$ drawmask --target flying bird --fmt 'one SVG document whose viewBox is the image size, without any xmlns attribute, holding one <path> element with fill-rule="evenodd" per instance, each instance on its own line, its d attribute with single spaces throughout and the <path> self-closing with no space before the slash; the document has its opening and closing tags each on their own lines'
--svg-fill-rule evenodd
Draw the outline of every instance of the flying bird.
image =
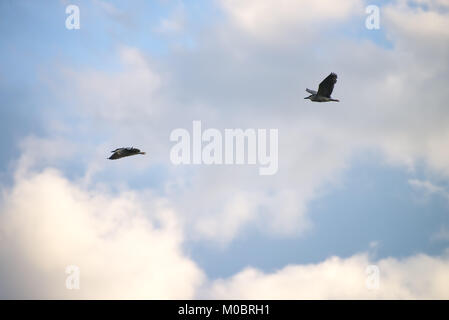
<svg viewBox="0 0 449 320">
<path fill-rule="evenodd" d="M 131 147 L 132 148 L 125 148 L 121 147 L 123 148 L 118 148 L 110 152 L 114 153 L 107 159 L 113 160 L 135 155 L 140 154 L 144 155 L 145 153 L 146 152 L 141 152 L 139 149 Z"/>
<path fill-rule="evenodd" d="M 334 73 L 332 73 L 326 77 L 319 85 L 318 92 L 310 89 L 306 88 L 306 91 L 310 93 L 311 95 L 303 99 L 310 99 L 311 101 L 318 102 L 327 102 L 332 101 L 339 102 L 339 100 L 337 99 L 332 99 L 331 96 L 334 86 L 337 81 L 337 75 Z"/>
</svg>

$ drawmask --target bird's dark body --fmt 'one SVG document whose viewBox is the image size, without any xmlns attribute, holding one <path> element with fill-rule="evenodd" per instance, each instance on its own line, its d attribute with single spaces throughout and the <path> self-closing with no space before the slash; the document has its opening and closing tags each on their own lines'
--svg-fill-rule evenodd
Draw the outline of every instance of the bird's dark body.
<svg viewBox="0 0 449 320">
<path fill-rule="evenodd" d="M 315 91 L 310 89 L 306 89 L 307 92 L 311 93 L 311 95 L 307 97 L 303 99 L 308 99 L 315 102 L 327 102 L 331 101 L 340 102 L 338 101 L 340 100 L 331 98 L 331 95 L 334 88 L 334 86 L 337 81 L 337 75 L 334 73 L 332 73 L 324 79 L 319 85 L 319 87 L 318 91 Z"/>
<path fill-rule="evenodd" d="M 125 157 L 131 156 L 139 154 L 145 154 L 145 152 L 141 152 L 139 149 L 135 148 L 119 148 L 110 152 L 114 153 L 107 159 L 114 160 L 119 159 Z"/>
<path fill-rule="evenodd" d="M 337 101 L 339 100 L 328 98 L 329 97 L 318 96 L 320 95 L 315 95 L 309 99 L 312 101 L 317 102 L 326 102 L 333 101 Z"/>
</svg>

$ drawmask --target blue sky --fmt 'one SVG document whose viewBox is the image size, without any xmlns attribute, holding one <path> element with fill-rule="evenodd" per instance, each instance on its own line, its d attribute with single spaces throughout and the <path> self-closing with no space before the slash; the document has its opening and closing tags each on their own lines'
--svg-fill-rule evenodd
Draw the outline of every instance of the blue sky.
<svg viewBox="0 0 449 320">
<path fill-rule="evenodd" d="M 437 26 L 446 26 L 448 4 L 443 1 L 375 1 L 381 10 L 380 30 L 365 29 L 367 1 L 346 0 L 337 8 L 331 1 L 305 2 L 267 0 L 259 7 L 256 1 L 92 1 L 1 1 L 0 6 L 0 126 L 1 130 L 0 173 L 3 245 L 0 255 L 12 261 L 25 261 L 24 271 L 34 270 L 51 284 L 47 292 L 39 287 L 28 292 L 19 271 L 4 266 L 0 271 L 0 280 L 8 290 L 0 293 L 0 297 L 100 298 L 105 297 L 181 298 L 210 297 L 253 298 L 244 281 L 246 268 L 254 268 L 268 278 L 283 275 L 287 266 L 319 266 L 335 256 L 346 264 L 363 257 L 359 272 L 363 274 L 366 263 L 383 265 L 389 277 L 399 264 L 404 278 L 388 278 L 392 285 L 374 294 L 345 288 L 336 297 L 332 281 L 311 298 L 360 297 L 448 297 L 447 292 L 431 287 L 420 293 L 390 289 L 405 286 L 415 256 L 443 264 L 434 275 L 448 279 L 447 252 L 449 241 L 449 155 L 446 150 L 448 120 L 446 87 L 448 35 L 439 28 L 417 28 L 418 24 L 433 18 Z M 273 176 L 261 177 L 253 166 L 175 166 L 169 161 L 170 131 L 180 127 L 190 130 L 193 120 L 201 120 L 206 128 L 275 128 L 279 130 L 279 173 Z M 49 216 L 55 205 L 68 222 L 82 216 L 87 226 L 97 225 L 88 248 L 109 248 L 117 254 L 141 247 L 142 253 L 130 258 L 135 269 L 110 270 L 125 273 L 115 296 L 102 290 L 101 281 L 73 295 L 58 286 L 53 270 L 78 262 L 91 280 L 98 278 L 89 253 L 66 234 L 82 234 L 82 223 L 79 230 L 57 224 Z M 339 76 L 333 95 L 342 101 L 338 104 L 315 104 L 303 99 L 305 87 L 313 88 L 332 70 Z M 156 269 L 163 279 L 185 273 L 191 276 L 182 289 L 158 279 L 155 291 L 141 292 L 130 286 L 138 270 L 148 270 L 149 287 Z M 112 161 L 106 160 L 111 150 L 123 146 L 135 146 L 147 151 L 147 156 Z M 80 30 L 65 29 L 66 7 L 69 3 L 80 6 Z M 105 242 L 102 223 L 88 221 L 111 210 L 111 233 L 117 232 L 117 242 Z M 43 216 L 35 228 L 66 230 L 48 236 L 29 230 L 17 221 L 35 220 L 29 215 Z M 158 231 L 127 229 L 140 214 Z M 50 241 L 66 243 L 69 250 L 65 259 L 56 259 Z M 38 259 L 29 254 L 26 241 L 50 248 Z M 170 251 L 154 267 L 145 252 Z M 179 270 L 166 271 L 165 263 L 179 261 Z M 286 289 L 284 298 L 308 297 L 306 291 L 296 296 Z M 123 257 L 98 254 L 102 262 Z M 138 233 L 136 246 L 127 240 L 134 231 Z M 29 276 L 28 283 L 46 284 Z M 26 209 L 25 203 L 32 203 L 35 209 Z M 157 239 L 157 245 L 143 239 Z M 282 293 L 282 284 L 273 287 Z M 49 198 L 40 195 L 48 189 Z"/>
</svg>

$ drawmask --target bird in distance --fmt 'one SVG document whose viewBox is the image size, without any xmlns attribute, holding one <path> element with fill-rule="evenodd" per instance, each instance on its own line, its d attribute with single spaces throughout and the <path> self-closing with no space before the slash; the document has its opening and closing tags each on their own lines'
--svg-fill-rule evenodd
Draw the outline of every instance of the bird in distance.
<svg viewBox="0 0 449 320">
<path fill-rule="evenodd" d="M 332 73 L 324 79 L 319 85 L 318 92 L 310 89 L 306 88 L 306 91 L 310 93 L 311 95 L 303 99 L 310 99 L 311 101 L 318 102 L 327 102 L 332 101 L 339 102 L 339 100 L 337 99 L 332 99 L 331 96 L 334 86 L 337 81 L 337 75 L 334 73 Z"/>
<path fill-rule="evenodd" d="M 118 148 L 110 152 L 114 153 L 107 159 L 113 160 L 135 155 L 140 154 L 144 155 L 145 153 L 146 152 L 141 152 L 139 149 L 131 147 L 132 148 L 127 147 L 129 148 Z"/>
</svg>

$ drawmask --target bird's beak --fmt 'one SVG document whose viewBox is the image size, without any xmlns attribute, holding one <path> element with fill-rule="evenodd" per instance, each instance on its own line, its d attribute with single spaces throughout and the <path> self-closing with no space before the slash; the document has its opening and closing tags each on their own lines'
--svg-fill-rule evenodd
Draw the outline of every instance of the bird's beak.
<svg viewBox="0 0 449 320">
<path fill-rule="evenodd" d="M 305 97 L 304 99 L 309 99 L 309 97 Z"/>
</svg>

